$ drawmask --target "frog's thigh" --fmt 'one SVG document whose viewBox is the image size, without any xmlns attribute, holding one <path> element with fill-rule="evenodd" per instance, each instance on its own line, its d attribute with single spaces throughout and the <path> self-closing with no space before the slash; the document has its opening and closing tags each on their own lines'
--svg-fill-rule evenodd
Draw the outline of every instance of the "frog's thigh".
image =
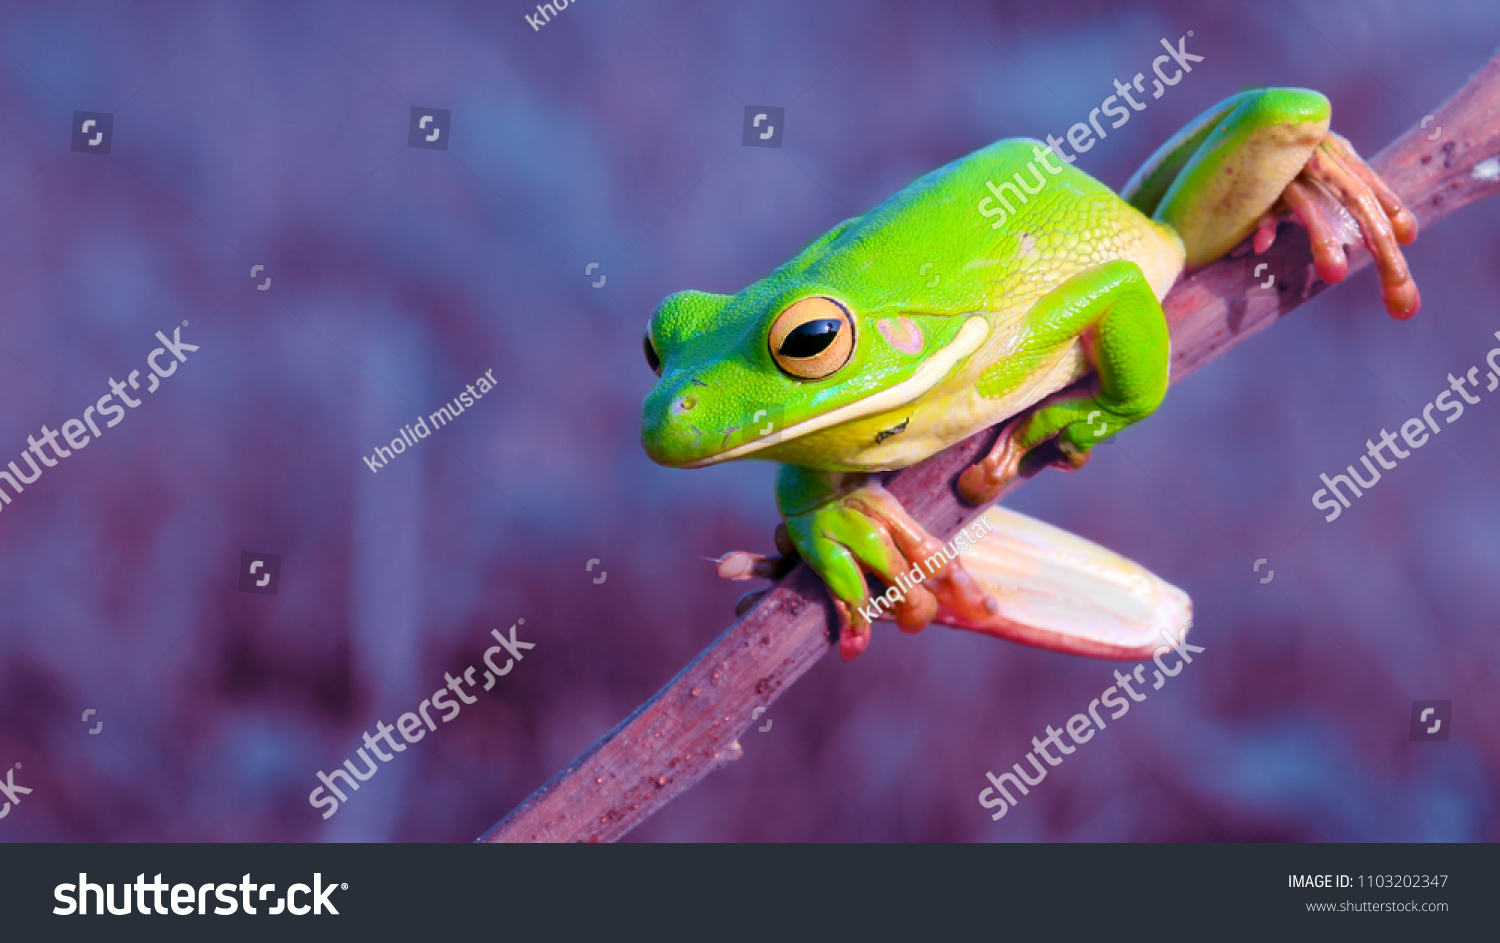
<svg viewBox="0 0 1500 943">
<path fill-rule="evenodd" d="M 1182 168 L 1156 208 L 1155 218 L 1172 226 L 1183 239 L 1188 267 L 1202 266 L 1224 255 L 1253 230 L 1259 218 L 1276 203 L 1287 184 L 1296 177 L 1328 130 L 1331 109 L 1328 100 L 1318 92 L 1302 89 L 1266 89 L 1248 94 L 1221 119 Z"/>
<path fill-rule="evenodd" d="M 1083 453 L 1099 441 L 1151 414 L 1163 400 L 1169 381 L 1170 336 L 1162 308 L 1136 262 L 1117 259 L 1073 276 L 1037 303 L 1028 315 L 1029 327 L 1027 345 L 1066 342 L 1081 336 L 1086 356 L 1098 375 L 1097 393 L 1093 396 L 1059 397 L 1044 402 L 1023 421 L 1016 434 L 1016 443 L 1026 450 L 1061 432 L 1060 445 L 1066 450 Z"/>
</svg>

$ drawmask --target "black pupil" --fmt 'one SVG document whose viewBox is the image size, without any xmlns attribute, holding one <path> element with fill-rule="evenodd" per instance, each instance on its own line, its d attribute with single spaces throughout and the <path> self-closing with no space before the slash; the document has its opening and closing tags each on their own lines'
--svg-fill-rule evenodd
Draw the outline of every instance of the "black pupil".
<svg viewBox="0 0 1500 943">
<path fill-rule="evenodd" d="M 648 334 L 643 339 L 644 352 L 650 369 L 654 372 L 659 372 L 661 367 L 660 360 L 656 352 Z"/>
<path fill-rule="evenodd" d="M 813 357 L 823 352 L 832 344 L 842 326 L 840 319 L 820 319 L 806 322 L 789 332 L 782 342 L 779 351 L 781 355 L 789 358 L 800 359 Z"/>
</svg>

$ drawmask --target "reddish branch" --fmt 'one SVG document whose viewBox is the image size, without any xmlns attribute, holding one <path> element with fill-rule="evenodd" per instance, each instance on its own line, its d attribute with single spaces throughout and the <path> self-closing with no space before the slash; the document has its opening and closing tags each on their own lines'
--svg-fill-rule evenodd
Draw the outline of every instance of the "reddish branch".
<svg viewBox="0 0 1500 943">
<path fill-rule="evenodd" d="M 821 582 L 808 568 L 800 564 L 665 687 L 485 834 L 481 841 L 611 841 L 617 839 L 711 772 L 740 755 L 739 735 L 751 724 L 754 708 L 768 705 L 832 648 L 831 606 Z M 1424 127 L 1413 127 L 1370 162 L 1426 227 L 1463 206 L 1500 191 L 1500 57 L 1496 55 L 1427 124 L 1442 131 L 1436 141 Z M 1328 287 L 1315 277 L 1306 231 L 1294 223 L 1282 223 L 1275 244 L 1287 263 L 1275 295 L 1247 295 L 1249 239 L 1231 254 L 1179 283 L 1163 302 L 1172 333 L 1172 380 L 1175 384 Z M 887 487 L 933 535 L 951 536 L 973 511 L 959 501 L 952 486 L 959 472 L 985 452 L 996 434 L 993 428 L 888 478 Z M 1350 247 L 1350 274 L 1371 261 L 1361 247 Z"/>
</svg>

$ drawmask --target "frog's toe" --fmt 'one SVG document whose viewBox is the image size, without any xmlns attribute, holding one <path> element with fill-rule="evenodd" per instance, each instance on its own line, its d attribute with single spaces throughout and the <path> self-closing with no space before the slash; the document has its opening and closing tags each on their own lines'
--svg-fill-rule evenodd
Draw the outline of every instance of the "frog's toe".
<svg viewBox="0 0 1500 943">
<path fill-rule="evenodd" d="M 932 623 L 938 612 L 938 602 L 933 594 L 921 586 L 914 586 L 907 590 L 906 595 L 895 604 L 893 611 L 894 620 L 901 631 L 914 634 L 920 632 Z"/>
<path fill-rule="evenodd" d="M 851 616 L 850 607 L 841 600 L 835 598 L 834 606 L 839 619 L 839 651 L 841 659 L 846 662 L 852 661 L 865 651 L 869 644 L 871 636 L 870 627 L 868 623 Z"/>
<path fill-rule="evenodd" d="M 1253 242 L 1253 250 L 1255 254 L 1262 254 L 1269 250 L 1274 243 L 1279 217 L 1274 211 L 1268 211 L 1258 220 Z"/>
<path fill-rule="evenodd" d="M 1360 239 L 1358 229 L 1352 218 L 1323 187 L 1310 181 L 1294 180 L 1284 190 L 1282 198 L 1307 229 L 1316 273 L 1319 279 L 1328 284 L 1338 284 L 1347 276 L 1347 257 L 1343 247 Z"/>
<path fill-rule="evenodd" d="M 796 559 L 783 556 L 770 556 L 742 551 L 736 551 L 725 554 L 716 561 L 709 558 L 711 562 L 715 562 L 717 574 L 722 578 L 732 580 L 745 580 L 756 578 L 775 580 L 789 572 Z"/>
<path fill-rule="evenodd" d="M 1404 245 L 1414 242 L 1418 233 L 1418 224 L 1416 218 L 1405 206 L 1403 201 L 1363 159 L 1348 140 L 1331 130 L 1321 146 L 1342 167 L 1344 172 L 1355 178 L 1357 182 L 1378 205 L 1379 213 L 1388 218 L 1392 234 L 1397 243 Z"/>
<path fill-rule="evenodd" d="M 994 620 L 1000 613 L 1000 603 L 964 567 L 961 559 L 956 558 L 931 579 L 933 593 L 940 603 L 942 610 L 949 618 L 972 624 L 983 624 Z"/>
<path fill-rule="evenodd" d="M 1059 457 L 1051 463 L 1052 467 L 1067 472 L 1080 470 L 1086 465 L 1092 454 L 1092 447 L 1078 445 L 1065 435 L 1058 436 L 1058 445 Z"/>
</svg>

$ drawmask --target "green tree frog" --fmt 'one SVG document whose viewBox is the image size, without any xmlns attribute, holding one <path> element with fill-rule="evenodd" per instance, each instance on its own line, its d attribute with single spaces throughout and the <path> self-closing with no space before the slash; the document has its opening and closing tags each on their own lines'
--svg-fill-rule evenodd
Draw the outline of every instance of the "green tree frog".
<svg viewBox="0 0 1500 943">
<path fill-rule="evenodd" d="M 881 487 L 879 474 L 907 467 L 989 426 L 1006 424 L 993 450 L 961 475 L 958 491 L 971 503 L 985 506 L 1018 474 L 1022 457 L 1052 439 L 1065 467 L 1081 467 L 1098 441 L 1152 414 L 1168 387 L 1170 338 L 1160 301 L 1183 273 L 1221 257 L 1252 233 L 1257 254 L 1271 247 L 1278 220 L 1293 214 L 1309 229 L 1318 277 L 1333 284 L 1347 274 L 1343 244 L 1360 238 L 1374 256 L 1387 310 L 1399 319 L 1416 313 L 1420 300 L 1398 245 L 1416 238 L 1416 220 L 1343 138 L 1329 131 L 1330 104 L 1322 94 L 1300 88 L 1243 91 L 1213 107 L 1166 142 L 1117 195 L 1036 140 L 1004 139 L 925 175 L 863 215 L 840 223 L 778 269 L 733 296 L 683 290 L 666 298 L 652 315 L 644 342 L 647 361 L 660 379 L 643 404 L 643 446 L 653 460 L 669 467 L 696 468 L 745 457 L 778 461 L 779 558 L 740 554 L 721 576 L 775 575 L 796 555 L 823 577 L 839 617 L 841 655 L 851 660 L 870 642 L 868 573 L 903 592 L 885 595 L 900 629 L 917 632 L 941 613 L 953 624 L 1070 651 L 1108 655 L 1086 627 L 1037 626 L 1032 634 L 996 630 L 1007 622 L 998 599 L 1015 590 L 994 550 L 978 579 L 960 558 L 926 573 L 919 566 L 942 547 Z M 1089 580 L 1089 562 L 1073 555 L 1074 577 Z M 1077 583 L 1054 573 L 1060 593 Z"/>
</svg>

